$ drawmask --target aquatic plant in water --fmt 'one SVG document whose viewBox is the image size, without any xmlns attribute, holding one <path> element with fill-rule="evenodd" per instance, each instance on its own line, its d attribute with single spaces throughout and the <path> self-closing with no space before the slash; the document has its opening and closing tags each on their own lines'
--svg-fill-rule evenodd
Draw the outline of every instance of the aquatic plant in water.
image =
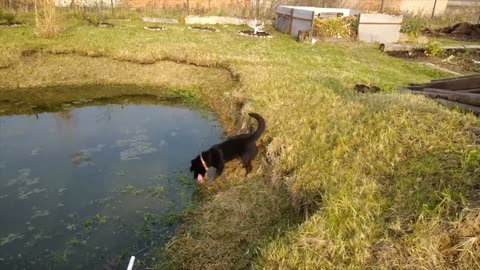
<svg viewBox="0 0 480 270">
<path fill-rule="evenodd" d="M 92 166 L 95 165 L 92 161 L 92 153 L 102 151 L 105 145 L 101 144 L 100 144 L 95 147 L 91 148 L 83 149 L 75 153 L 71 156 L 72 163 L 73 163 L 78 167 Z"/>
<path fill-rule="evenodd" d="M 157 148 L 153 147 L 151 142 L 149 142 L 149 137 L 147 134 L 146 136 L 147 130 L 143 129 L 138 129 L 134 131 L 127 130 L 125 132 L 127 136 L 133 133 L 133 138 L 117 140 L 116 145 L 119 147 L 126 147 L 128 148 L 120 152 L 120 158 L 125 161 L 130 160 L 138 160 L 142 159 L 138 156 L 156 152 Z"/>
<path fill-rule="evenodd" d="M 29 186 L 34 184 L 38 183 L 39 179 L 40 178 L 30 178 L 31 169 L 27 168 L 23 168 L 23 169 L 18 170 L 19 175 L 15 178 L 8 180 L 6 187 L 7 186 L 11 186 L 16 185 L 16 184 Z"/>
<path fill-rule="evenodd" d="M 0 239 L 0 246 L 2 246 L 10 243 L 16 240 L 24 238 L 23 237 L 23 235 L 14 233 L 11 233 L 6 236 L 1 238 Z"/>
<path fill-rule="evenodd" d="M 34 215 L 30 218 L 33 219 L 40 217 L 48 216 L 50 214 L 49 210 L 40 210 L 36 209 L 35 211 L 34 209 Z"/>
</svg>

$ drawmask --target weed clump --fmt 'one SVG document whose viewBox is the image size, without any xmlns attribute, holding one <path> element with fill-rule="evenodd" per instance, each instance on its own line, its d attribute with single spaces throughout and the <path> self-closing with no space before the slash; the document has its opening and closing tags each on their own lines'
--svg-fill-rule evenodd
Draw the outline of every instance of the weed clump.
<svg viewBox="0 0 480 270">
<path fill-rule="evenodd" d="M 49 38 L 55 37 L 60 33 L 60 29 L 59 20 L 56 13 L 55 5 L 53 0 L 41 0 L 41 2 L 37 4 L 37 1 L 35 1 L 35 24 L 36 26 L 35 31 L 37 35 Z"/>
</svg>

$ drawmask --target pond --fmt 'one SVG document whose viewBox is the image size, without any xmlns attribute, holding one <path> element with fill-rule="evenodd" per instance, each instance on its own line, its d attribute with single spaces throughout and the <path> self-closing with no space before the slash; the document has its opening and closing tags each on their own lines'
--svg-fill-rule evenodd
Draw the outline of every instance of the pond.
<svg viewBox="0 0 480 270">
<path fill-rule="evenodd" d="M 101 106 L 69 107 L 59 112 L 27 115 L 0 116 L 0 269 L 121 269 L 125 269 L 131 254 L 146 260 L 152 259 L 148 253 L 153 247 L 162 246 L 172 235 L 181 213 L 194 204 L 196 184 L 189 170 L 190 161 L 202 149 L 219 141 L 223 133 L 218 123 L 196 111 L 180 107 L 160 105 L 105 105 Z M 157 251 L 155 260 L 161 260 Z"/>
</svg>

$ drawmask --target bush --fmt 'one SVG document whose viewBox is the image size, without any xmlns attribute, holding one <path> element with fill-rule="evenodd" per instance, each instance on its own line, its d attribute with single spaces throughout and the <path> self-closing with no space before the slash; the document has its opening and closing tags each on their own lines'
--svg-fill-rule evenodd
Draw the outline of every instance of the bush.
<svg viewBox="0 0 480 270">
<path fill-rule="evenodd" d="M 443 52 L 443 51 L 439 43 L 437 42 L 431 42 L 427 44 L 425 48 L 425 55 L 428 56 L 433 57 L 441 55 Z"/>
<path fill-rule="evenodd" d="M 418 16 L 405 16 L 400 31 L 407 34 L 411 37 L 417 37 L 425 26 L 426 22 L 425 18 Z"/>
<path fill-rule="evenodd" d="M 3 10 L 0 9 L 0 22 L 7 22 L 8 24 L 12 24 L 16 22 L 15 18 L 16 18 L 15 14 L 14 13 L 9 11 Z"/>
<path fill-rule="evenodd" d="M 357 32 L 358 22 L 358 16 L 350 16 L 348 17 L 344 17 L 324 19 L 315 18 L 314 23 L 314 29 L 317 35 L 321 37 L 327 37 L 348 38 L 355 37 Z"/>
</svg>

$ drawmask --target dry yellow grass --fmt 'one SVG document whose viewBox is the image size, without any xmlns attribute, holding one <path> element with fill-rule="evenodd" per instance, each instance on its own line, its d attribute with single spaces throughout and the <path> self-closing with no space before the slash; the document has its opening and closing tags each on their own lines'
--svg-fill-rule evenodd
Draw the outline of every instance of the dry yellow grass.
<svg viewBox="0 0 480 270">
<path fill-rule="evenodd" d="M 39 35 L 50 38 L 56 36 L 60 31 L 60 27 L 58 19 L 56 13 L 55 5 L 53 0 L 34 0 L 35 13 L 35 17 L 36 33 Z"/>
</svg>

